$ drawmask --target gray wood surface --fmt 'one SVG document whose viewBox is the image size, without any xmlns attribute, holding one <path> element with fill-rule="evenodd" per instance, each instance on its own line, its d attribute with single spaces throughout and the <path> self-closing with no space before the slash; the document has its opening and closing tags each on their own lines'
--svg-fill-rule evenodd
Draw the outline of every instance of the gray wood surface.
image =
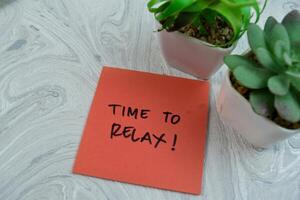
<svg viewBox="0 0 300 200">
<path fill-rule="evenodd" d="M 166 66 L 160 53 L 153 16 L 147 12 L 145 0 L 0 0 L 0 200 L 117 200 L 151 199 L 170 200 L 196 199 L 219 200 L 300 200 L 300 136 L 296 136 L 267 150 L 254 149 L 236 133 L 220 121 L 215 108 L 215 97 L 218 92 L 224 72 L 224 66 L 212 79 L 211 109 L 203 185 L 203 195 L 196 196 L 87 177 L 70 174 L 86 118 L 102 65 L 122 66 L 132 69 L 186 77 L 188 76 Z M 279 19 L 292 8 L 300 9 L 300 0 L 271 0 L 259 24 L 263 24 L 267 16 L 272 15 Z M 239 43 L 235 51 L 242 52 L 248 47 L 244 37 Z"/>
</svg>

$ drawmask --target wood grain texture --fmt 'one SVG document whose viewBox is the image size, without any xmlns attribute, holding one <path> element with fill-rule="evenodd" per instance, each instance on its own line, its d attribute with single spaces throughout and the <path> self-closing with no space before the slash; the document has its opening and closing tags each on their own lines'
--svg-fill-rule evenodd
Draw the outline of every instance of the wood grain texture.
<svg viewBox="0 0 300 200">
<path fill-rule="evenodd" d="M 203 195 L 197 196 L 166 191 L 88 177 L 73 175 L 71 169 L 102 65 L 123 66 L 132 69 L 186 77 L 188 76 L 166 66 L 160 53 L 153 16 L 147 12 L 145 0 L 0 0 L 0 200 L 32 200 L 36 199 L 75 200 L 128 200 L 140 199 L 179 200 L 195 199 L 207 200 L 300 200 L 300 136 L 296 136 L 267 150 L 255 149 L 236 133 L 220 121 L 215 108 L 215 97 L 218 92 L 224 72 L 224 68 L 213 77 L 212 86 L 210 119 L 204 177 Z M 300 0 L 271 0 L 260 22 L 262 24 L 268 15 L 272 15 L 279 19 L 292 9 L 300 9 Z M 242 52 L 248 47 L 244 37 L 239 43 L 236 52 Z"/>
</svg>

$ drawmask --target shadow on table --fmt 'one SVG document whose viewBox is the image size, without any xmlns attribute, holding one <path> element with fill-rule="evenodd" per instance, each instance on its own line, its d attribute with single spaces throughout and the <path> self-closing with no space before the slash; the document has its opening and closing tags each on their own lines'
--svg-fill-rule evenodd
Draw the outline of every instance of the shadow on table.
<svg viewBox="0 0 300 200">
<path fill-rule="evenodd" d="M 0 0 L 0 9 L 16 1 L 17 0 Z"/>
</svg>

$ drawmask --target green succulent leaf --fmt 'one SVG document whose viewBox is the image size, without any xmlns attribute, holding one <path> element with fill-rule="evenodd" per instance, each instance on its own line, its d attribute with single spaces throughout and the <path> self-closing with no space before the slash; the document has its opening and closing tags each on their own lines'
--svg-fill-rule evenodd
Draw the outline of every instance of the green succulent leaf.
<svg viewBox="0 0 300 200">
<path fill-rule="evenodd" d="M 272 30 L 276 24 L 278 24 L 277 20 L 273 17 L 271 15 L 267 20 L 264 27 L 264 31 L 265 35 L 269 36 L 270 35 Z"/>
<path fill-rule="evenodd" d="M 237 67 L 243 65 L 241 66 L 253 67 L 251 66 L 255 67 L 258 67 L 257 64 L 252 61 L 248 58 L 244 56 L 238 55 L 228 55 L 224 57 L 224 63 L 228 66 L 231 71 L 232 71 Z"/>
<path fill-rule="evenodd" d="M 263 89 L 264 90 L 256 90 L 251 92 L 250 94 L 249 101 L 253 109 L 257 114 L 267 117 L 272 116 L 273 112 L 274 114 L 275 109 L 273 105 L 274 105 L 274 95 L 272 94 L 267 90 Z"/>
<path fill-rule="evenodd" d="M 288 54 L 285 49 L 285 43 L 283 41 L 279 40 L 280 41 L 276 41 L 274 47 L 273 51 L 274 57 L 274 61 L 275 59 L 277 63 L 283 66 L 286 64 L 285 61 L 284 54 Z"/>
<path fill-rule="evenodd" d="M 261 68 L 246 66 L 241 65 L 241 66 L 236 67 L 233 72 L 233 74 L 235 77 L 239 82 L 239 83 L 245 87 L 252 89 L 261 89 L 267 87 L 267 85 L 268 79 L 274 74 L 269 71 L 265 69 Z"/>
<path fill-rule="evenodd" d="M 286 74 L 297 79 L 300 79 L 300 68 L 291 67 L 284 73 Z"/>
<path fill-rule="evenodd" d="M 289 67 L 289 69 L 284 73 L 289 76 L 288 77 L 291 83 L 296 90 L 300 91 L 300 64 L 296 64 L 296 65 Z"/>
<path fill-rule="evenodd" d="M 292 51 L 291 55 L 292 59 L 299 62 L 300 64 L 300 41 L 298 42 L 294 42 L 292 45 Z"/>
<path fill-rule="evenodd" d="M 271 31 L 270 37 L 267 37 L 272 49 L 274 50 L 275 49 L 275 45 L 277 41 L 282 41 L 282 43 L 283 47 L 286 52 L 290 52 L 291 45 L 288 33 L 285 27 L 281 24 L 276 24 Z"/>
<path fill-rule="evenodd" d="M 266 45 L 264 32 L 262 30 L 258 25 L 254 24 L 250 24 L 248 28 L 247 37 L 248 35 L 248 40 L 250 47 L 253 51 L 256 51 L 256 49 L 261 48 L 267 49 L 267 45 Z"/>
<path fill-rule="evenodd" d="M 295 10 L 293 10 L 285 16 L 282 22 L 282 23 L 285 27 L 286 28 L 289 35 L 290 39 L 292 43 L 296 42 L 300 42 L 300 15 L 299 11 Z"/>
<path fill-rule="evenodd" d="M 255 54 L 258 63 L 246 55 L 242 56 L 236 55 L 225 56 L 224 61 L 228 66 L 239 83 L 250 90 L 249 101 L 254 111 L 259 114 L 266 117 L 272 116 L 275 111 L 285 120 L 292 123 L 300 121 L 300 15 L 298 11 L 293 11 L 286 16 L 282 23 L 278 23 L 275 18 L 269 17 L 263 30 L 258 26 L 254 24 L 250 24 L 248 32 L 248 41 L 253 53 Z"/>
<path fill-rule="evenodd" d="M 286 95 L 282 96 L 280 96 L 276 95 L 274 105 L 279 115 L 284 119 L 290 122 L 294 123 L 299 121 L 300 119 L 300 101 L 299 99 L 294 92 L 288 92 Z"/>
<path fill-rule="evenodd" d="M 268 87 L 269 89 L 273 94 L 282 96 L 287 94 L 289 92 L 290 82 L 288 78 L 284 76 L 280 75 L 276 75 L 272 77 L 268 80 Z"/>
<path fill-rule="evenodd" d="M 271 71 L 279 73 L 285 70 L 282 66 L 277 64 L 274 59 L 272 55 L 267 49 L 263 48 L 257 48 L 254 52 L 260 64 L 265 68 Z"/>
<path fill-rule="evenodd" d="M 299 92 L 300 92 L 300 78 L 298 78 L 298 79 L 293 77 L 289 77 L 289 79 L 293 87 Z"/>
<path fill-rule="evenodd" d="M 283 54 L 283 60 L 285 64 L 285 65 L 290 66 L 294 65 L 293 64 L 293 62 L 292 58 L 289 53 L 285 52 Z"/>
</svg>

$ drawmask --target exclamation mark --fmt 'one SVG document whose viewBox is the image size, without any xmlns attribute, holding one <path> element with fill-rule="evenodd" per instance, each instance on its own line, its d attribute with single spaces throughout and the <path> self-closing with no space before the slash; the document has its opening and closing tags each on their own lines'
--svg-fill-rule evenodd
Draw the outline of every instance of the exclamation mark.
<svg viewBox="0 0 300 200">
<path fill-rule="evenodd" d="M 177 140 L 177 135 L 175 133 L 173 140 L 173 144 L 172 151 L 176 150 L 175 149 L 176 144 Z"/>
</svg>

